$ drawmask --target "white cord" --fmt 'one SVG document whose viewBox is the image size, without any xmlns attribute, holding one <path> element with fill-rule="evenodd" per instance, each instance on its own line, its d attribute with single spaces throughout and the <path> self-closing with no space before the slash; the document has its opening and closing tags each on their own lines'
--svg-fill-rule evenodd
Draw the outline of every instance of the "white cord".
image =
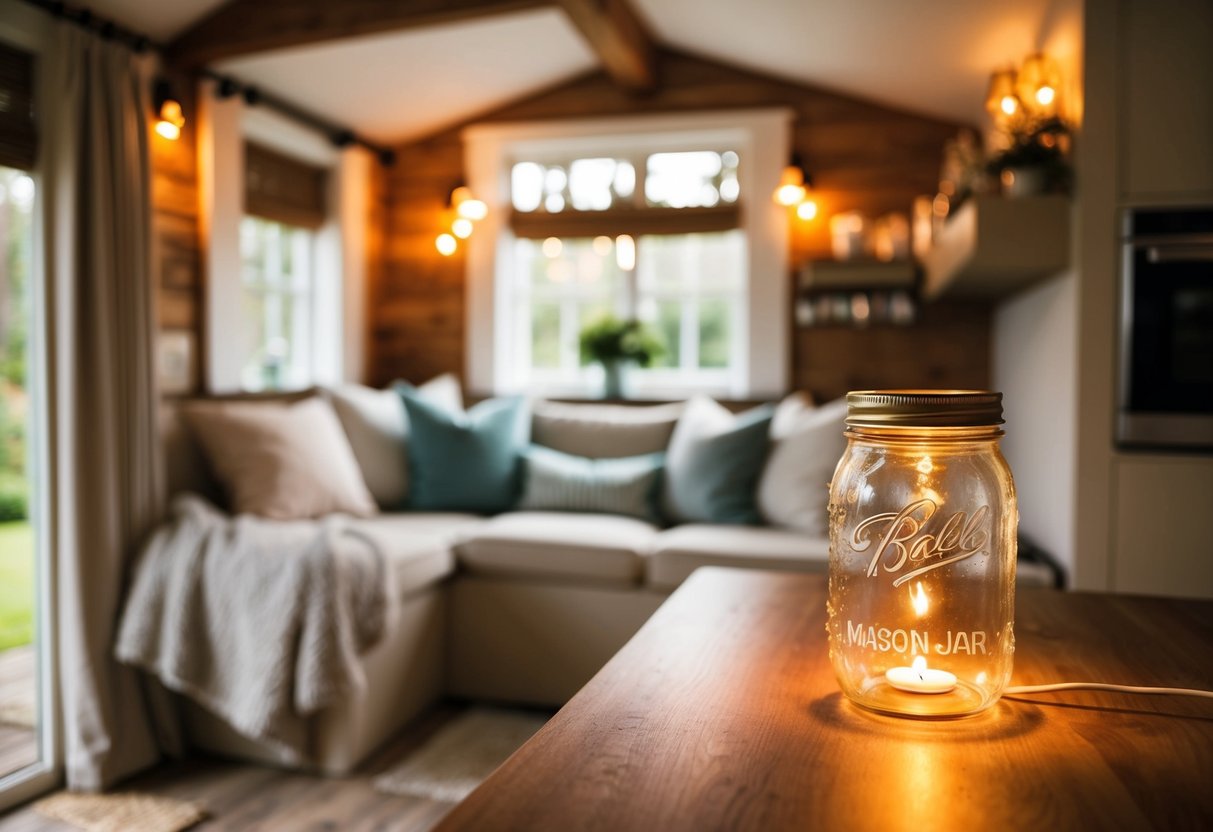
<svg viewBox="0 0 1213 832">
<path fill-rule="evenodd" d="M 1003 695 L 1042 693 L 1070 690 L 1094 690 L 1137 694 L 1194 696 L 1213 699 L 1213 691 L 1170 687 L 1145 687 L 1087 682 L 1073 682 L 1039 685 L 1012 686 L 1004 689 Z"/>
</svg>

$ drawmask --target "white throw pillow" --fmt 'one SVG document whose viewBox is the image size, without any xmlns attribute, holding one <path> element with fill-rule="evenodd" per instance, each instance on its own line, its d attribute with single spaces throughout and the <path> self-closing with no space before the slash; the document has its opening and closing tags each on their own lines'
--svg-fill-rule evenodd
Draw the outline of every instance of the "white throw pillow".
<svg viewBox="0 0 1213 832">
<path fill-rule="evenodd" d="M 683 408 L 683 403 L 649 406 L 585 404 L 538 401 L 532 405 L 532 442 L 567 454 L 594 459 L 630 457 L 665 451 Z"/>
<path fill-rule="evenodd" d="M 830 480 L 846 446 L 844 433 L 847 405 L 844 397 L 817 408 L 806 409 L 795 404 L 795 418 L 786 418 L 779 424 L 778 409 L 776 419 L 781 432 L 772 436 L 773 446 L 758 486 L 758 508 L 768 524 L 792 528 L 817 537 L 828 536 L 828 492 Z"/>
<path fill-rule="evenodd" d="M 405 506 L 408 497 L 407 418 L 399 393 L 391 388 L 380 390 L 357 384 L 345 384 L 328 389 L 329 396 L 350 444 L 367 486 L 380 507 L 390 509 Z M 423 398 L 446 410 L 458 412 L 463 410 L 462 394 L 458 380 L 453 374 L 443 374 L 417 388 Z"/>
<path fill-rule="evenodd" d="M 378 509 L 364 482 L 349 443 L 329 402 L 314 396 L 296 403 L 241 401 L 191 402 L 182 408 L 187 422 L 199 441 L 215 475 L 227 493 L 232 513 L 248 513 L 278 520 L 308 519 L 339 512 L 360 516 L 376 515 Z"/>
</svg>

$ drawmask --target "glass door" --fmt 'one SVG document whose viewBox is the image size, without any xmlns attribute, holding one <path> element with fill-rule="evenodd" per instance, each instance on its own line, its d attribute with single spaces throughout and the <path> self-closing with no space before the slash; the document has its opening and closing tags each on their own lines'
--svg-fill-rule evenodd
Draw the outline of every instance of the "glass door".
<svg viewBox="0 0 1213 832">
<path fill-rule="evenodd" d="M 40 523 L 47 468 L 42 448 L 40 396 L 43 378 L 38 356 L 40 292 L 34 253 L 35 180 L 24 171 L 0 166 L 0 808 L 47 786 L 54 767 L 53 737 L 49 720 L 49 695 L 46 628 L 46 536 Z"/>
</svg>

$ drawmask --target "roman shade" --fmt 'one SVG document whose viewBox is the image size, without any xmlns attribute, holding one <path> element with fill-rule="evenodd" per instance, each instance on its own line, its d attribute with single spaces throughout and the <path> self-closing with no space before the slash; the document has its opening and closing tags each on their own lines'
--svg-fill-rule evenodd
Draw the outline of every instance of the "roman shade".
<svg viewBox="0 0 1213 832">
<path fill-rule="evenodd" d="M 33 56 L 29 53 L 0 42 L 0 165 L 27 170 L 34 166 L 37 153 L 37 139 L 33 116 Z"/>
<path fill-rule="evenodd" d="M 287 225 L 315 229 L 324 224 L 326 217 L 326 192 L 327 173 L 324 168 L 308 164 L 254 142 L 245 142 L 245 188 L 244 207 L 245 213 Z"/>
</svg>

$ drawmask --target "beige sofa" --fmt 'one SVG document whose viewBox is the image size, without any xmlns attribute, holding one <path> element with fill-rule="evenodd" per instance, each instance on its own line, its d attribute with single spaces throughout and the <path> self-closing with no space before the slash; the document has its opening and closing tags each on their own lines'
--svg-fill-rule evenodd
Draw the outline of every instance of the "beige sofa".
<svg viewBox="0 0 1213 832">
<path fill-rule="evenodd" d="M 366 690 L 318 716 L 312 723 L 310 749 L 315 768 L 330 774 L 345 774 L 413 718 L 442 697 L 556 707 L 568 700 L 639 628 L 669 594 L 698 567 L 712 565 L 804 572 L 824 572 L 828 561 L 828 540 L 781 528 L 689 524 L 664 529 L 635 518 L 612 515 L 515 511 L 488 518 L 464 514 L 422 513 L 383 514 L 371 520 L 398 543 L 387 555 L 400 605 L 384 639 L 362 658 L 367 681 Z M 579 427 L 576 406 L 562 405 L 556 411 L 536 412 L 533 438 L 571 452 L 580 451 L 575 431 L 584 430 L 592 447 L 624 446 L 635 439 L 635 414 L 627 415 L 621 428 L 619 411 L 588 404 Z M 286 765 L 274 751 L 240 736 L 200 706 L 184 700 L 187 731 L 194 744 L 211 752 Z M 166 427 L 170 450 L 170 474 L 177 487 L 214 493 L 199 476 L 202 460 L 169 414 Z M 1021 581 L 1050 584 L 1052 576 L 1034 568 L 1020 572 Z M 678 411 L 652 414 L 669 422 L 668 428 L 649 426 L 668 437 Z"/>
</svg>

